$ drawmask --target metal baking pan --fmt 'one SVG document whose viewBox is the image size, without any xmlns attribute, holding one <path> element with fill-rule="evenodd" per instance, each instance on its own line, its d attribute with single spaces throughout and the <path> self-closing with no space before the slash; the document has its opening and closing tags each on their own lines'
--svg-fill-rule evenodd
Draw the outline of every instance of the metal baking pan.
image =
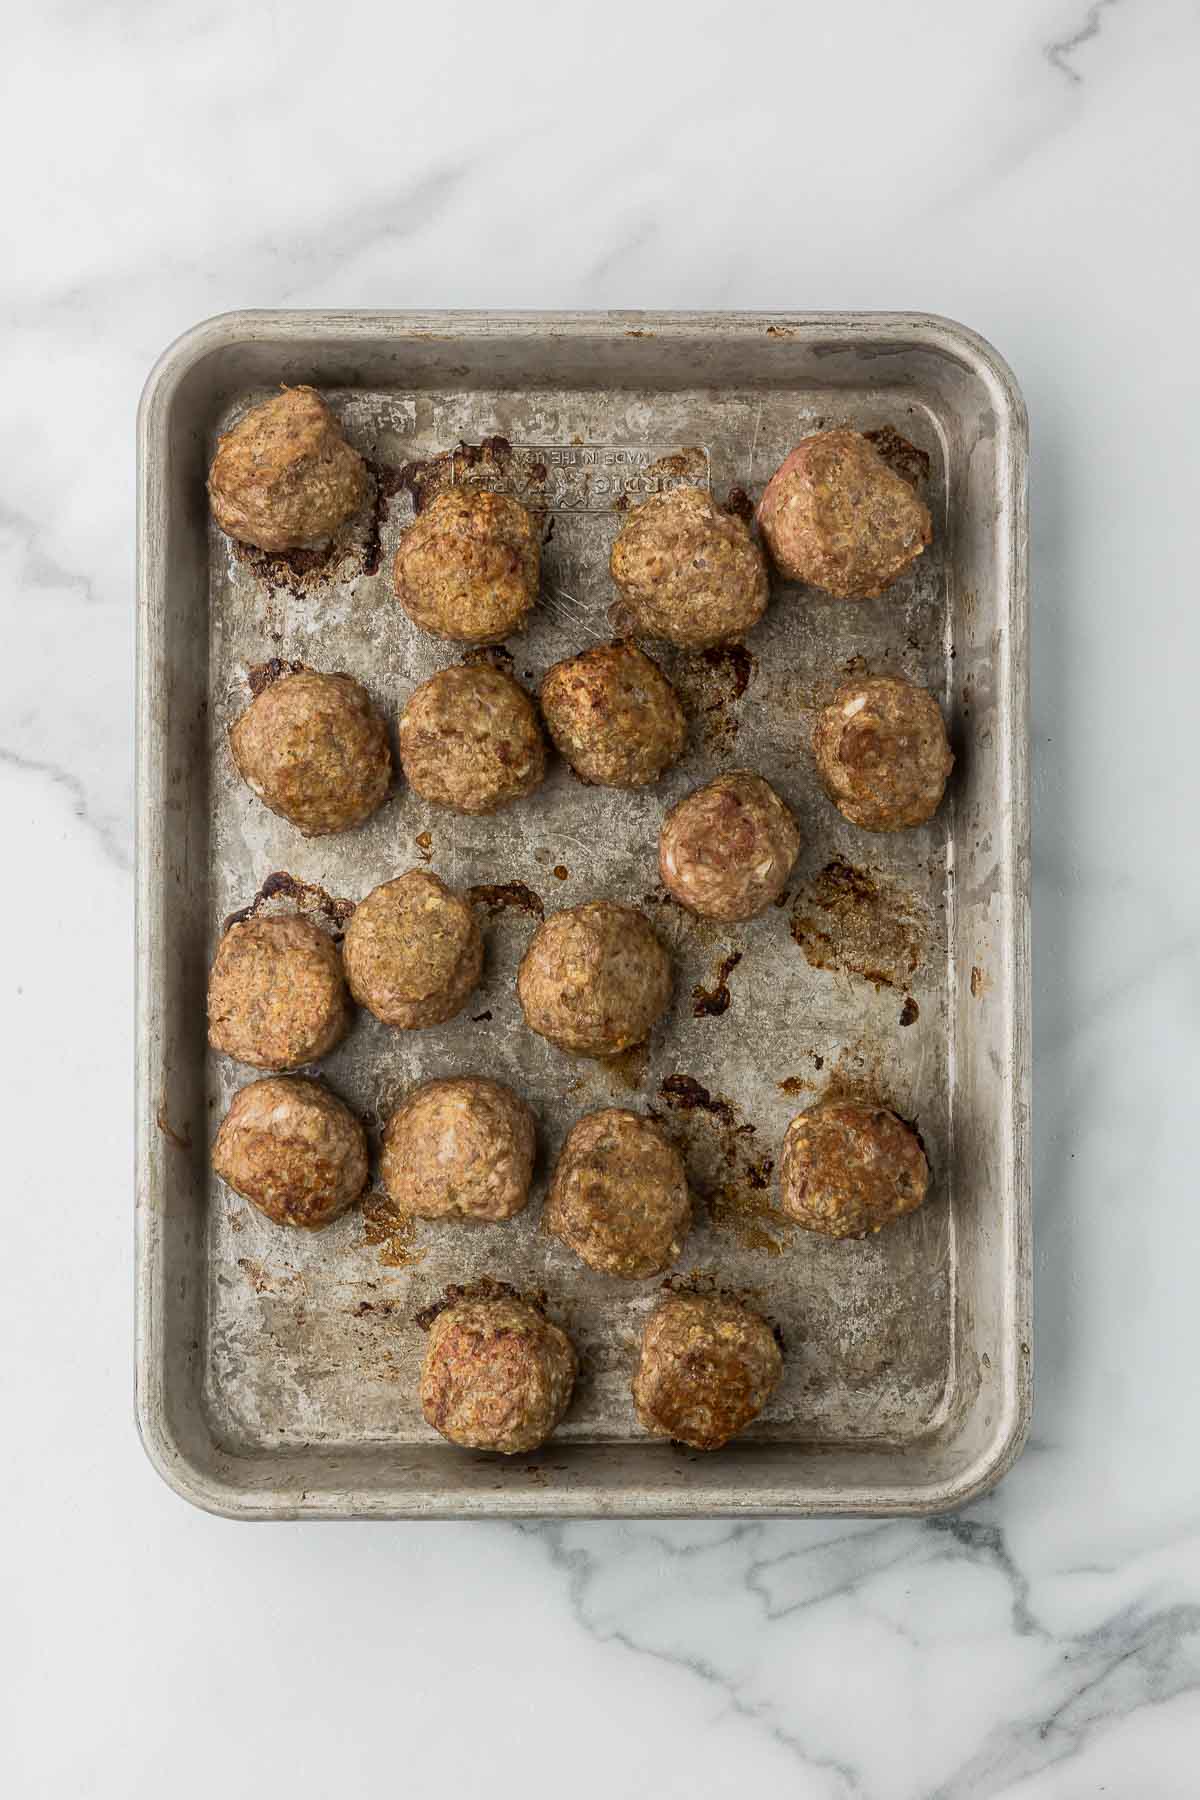
<svg viewBox="0 0 1200 1800">
<path fill-rule="evenodd" d="M 167 351 L 148 381 L 139 418 L 138 1418 L 150 1458 L 179 1493 L 216 1512 L 259 1518 L 928 1513 L 962 1504 L 994 1482 L 1020 1450 L 1030 1411 L 1029 1313 L 1026 422 L 1014 379 L 990 347 L 960 325 L 921 315 L 312 313 L 235 313 L 198 326 Z M 744 651 L 662 655 L 692 714 L 690 752 L 657 788 L 637 795 L 585 788 L 557 764 L 538 796 L 490 820 L 436 813 L 403 790 L 361 831 L 307 842 L 234 778 L 224 740 L 253 670 L 275 658 L 353 672 L 393 719 L 413 685 L 456 653 L 414 630 L 389 595 L 390 553 L 423 484 L 434 478 L 506 482 L 547 508 L 543 601 L 531 631 L 509 644 L 516 674 L 532 686 L 553 660 L 614 630 L 606 554 L 623 506 L 655 482 L 686 477 L 754 500 L 787 449 L 824 421 L 900 433 L 936 521 L 934 546 L 884 599 L 848 605 L 782 586 Z M 409 1084 L 426 1073 L 486 1069 L 529 1096 L 542 1125 L 539 1189 L 526 1215 L 505 1228 L 400 1230 L 375 1199 L 316 1236 L 276 1230 L 210 1177 L 208 1147 L 232 1091 L 250 1076 L 205 1049 L 205 973 L 223 919 L 248 904 L 309 906 L 336 926 L 337 906 L 420 860 L 476 894 L 489 946 L 484 982 L 466 1015 L 437 1030 L 398 1034 L 364 1015 L 321 1072 L 376 1128 Z M 662 1284 L 606 1282 L 539 1231 L 540 1188 L 566 1127 L 581 1113 L 612 1102 L 654 1111 L 680 1139 L 701 1204 L 677 1279 L 741 1292 L 780 1327 L 787 1349 L 785 1381 L 746 1438 L 708 1458 L 645 1438 L 627 1389 L 638 1331 Z M 453 1449 L 424 1427 L 415 1400 L 423 1338 L 413 1316 L 454 1282 L 487 1273 L 545 1294 L 582 1351 L 583 1371 L 571 1414 L 542 1453 L 514 1461 Z M 203 478 L 217 431 L 279 381 L 319 385 L 376 471 L 378 503 L 322 557 L 269 558 L 237 552 L 209 523 Z M 676 1003 L 646 1052 L 608 1066 L 567 1058 L 524 1029 L 514 999 L 514 969 L 539 912 L 601 894 L 646 904 L 676 957 Z M 807 745 L 812 713 L 848 669 L 914 675 L 943 698 L 958 759 L 948 801 L 929 828 L 882 838 L 854 830 L 818 792 Z M 789 1231 L 773 1209 L 772 1164 L 789 1117 L 831 1085 L 875 1093 L 920 1127 L 936 1177 L 925 1208 L 862 1245 Z M 762 770 L 798 812 L 806 840 L 786 905 L 730 929 L 688 919 L 656 887 L 655 840 L 663 807 L 722 767 Z"/>
</svg>

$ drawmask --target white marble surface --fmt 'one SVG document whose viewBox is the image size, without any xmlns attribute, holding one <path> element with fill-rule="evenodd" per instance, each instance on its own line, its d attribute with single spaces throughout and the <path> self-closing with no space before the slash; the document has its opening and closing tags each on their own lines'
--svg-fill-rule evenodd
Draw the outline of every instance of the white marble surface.
<svg viewBox="0 0 1200 1800">
<path fill-rule="evenodd" d="M 1200 1792 L 1200 1472 L 1195 1364 L 1199 1183 L 1184 1132 L 1195 1102 L 1200 998 L 1195 760 L 1200 532 L 1196 457 L 1200 15 L 1194 0 L 766 4 L 662 0 L 633 9 L 505 5 L 60 3 L 9 16 L 0 139 L 8 188 L 0 282 L 0 579 L 5 621 L 0 739 L 5 987 L 4 1481 L 5 1792 L 17 1796 L 263 1800 L 385 1791 L 539 1796 L 788 1794 L 804 1800 L 1192 1796 Z M 195 1514 L 156 1481 L 130 1420 L 131 714 L 134 404 L 150 361 L 186 325 L 227 307 L 282 305 L 915 307 L 956 315 L 994 339 L 1023 381 L 1034 428 L 1037 1417 L 1026 1456 L 996 1495 L 957 1520 L 867 1525 L 240 1527 Z"/>
</svg>

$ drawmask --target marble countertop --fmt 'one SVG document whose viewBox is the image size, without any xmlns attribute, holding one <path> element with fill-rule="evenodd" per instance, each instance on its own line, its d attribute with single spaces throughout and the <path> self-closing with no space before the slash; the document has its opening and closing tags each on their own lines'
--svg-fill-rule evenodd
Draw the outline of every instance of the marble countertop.
<svg viewBox="0 0 1200 1800">
<path fill-rule="evenodd" d="M 539 6 L 229 5 L 117 3 L 29 8 L 10 26 L 3 140 L 9 249 L 0 278 L 0 574 L 8 641 L 0 669 L 8 1236 L 0 1284 L 6 1378 L 6 1790 L 15 1796 L 264 1800 L 379 1791 L 717 1797 L 761 1790 L 814 1800 L 1194 1796 L 1200 1789 L 1200 1455 L 1195 1365 L 1197 1174 L 1185 1135 L 1200 1059 L 1195 733 L 1197 503 L 1195 313 L 1200 205 L 1200 12 L 1191 0 L 1018 0 L 1005 7 L 847 0 L 837 8 L 665 0 L 630 13 Z M 1033 427 L 1037 1410 L 1029 1448 L 997 1493 L 960 1516 L 923 1522 L 240 1527 L 192 1512 L 151 1474 L 130 1417 L 133 411 L 150 362 L 181 329 L 221 309 L 278 306 L 915 308 L 959 317 L 996 343 L 1023 383 Z"/>
</svg>

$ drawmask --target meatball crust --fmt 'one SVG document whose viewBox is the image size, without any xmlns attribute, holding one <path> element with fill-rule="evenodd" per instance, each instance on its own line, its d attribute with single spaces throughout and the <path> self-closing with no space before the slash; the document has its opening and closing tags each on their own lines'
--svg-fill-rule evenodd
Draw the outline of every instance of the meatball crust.
<svg viewBox="0 0 1200 1800">
<path fill-rule="evenodd" d="M 276 552 L 322 544 L 366 502 L 370 483 L 365 462 L 344 438 L 335 418 L 314 388 L 302 386 L 285 389 L 248 412 L 238 424 L 220 437 L 208 478 L 209 500 L 218 525 L 233 538 L 264 551 Z"/>
<path fill-rule="evenodd" d="M 420 1382 L 421 1407 L 425 1421 L 451 1443 L 510 1454 L 535 1450 L 550 1436 L 569 1406 L 578 1366 L 575 1350 L 564 1332 L 518 1298 L 464 1299 L 442 1311 L 432 1324 Z"/>
<path fill-rule="evenodd" d="M 553 1176 L 544 1212 L 545 1227 L 590 1267 L 603 1274 L 641 1280 L 665 1271 L 679 1256 L 690 1225 L 691 1205 L 683 1159 L 658 1125 L 626 1109 L 607 1108 L 585 1116 L 573 1126 L 564 1143 Z"/>
<path fill-rule="evenodd" d="M 309 1064 L 326 1055 L 343 1037 L 349 1025 L 349 1009 L 341 957 L 330 936 L 310 920 L 300 916 L 251 917 L 231 925 L 221 939 L 210 973 L 208 987 L 209 1045 L 241 1063 L 261 1069 L 290 1070 Z"/>
<path fill-rule="evenodd" d="M 537 597 L 540 577 L 540 531 L 533 514 L 517 500 L 504 494 L 451 487 L 439 494 L 402 534 L 393 567 L 395 592 L 404 610 L 418 627 L 444 640 L 475 645 L 497 643 L 523 628 Z"/>
<path fill-rule="evenodd" d="M 455 666 L 440 671 L 413 691 L 401 717 L 399 728 L 400 760 L 411 789 L 428 802 L 466 814 L 488 814 L 532 793 L 542 782 L 545 771 L 545 746 L 534 703 L 511 676 L 486 664 Z"/>
<path fill-rule="evenodd" d="M 681 799 L 667 814 L 660 833 L 659 862 L 663 882 L 679 903 L 700 916 L 729 921 L 751 919 L 771 905 L 781 894 L 795 862 L 801 839 L 794 815 L 767 781 L 752 771 L 739 770 L 722 775 Z"/>
<path fill-rule="evenodd" d="M 460 1011 L 481 978 L 484 954 L 482 935 L 469 903 L 428 870 L 417 868 L 375 888 L 356 908 L 346 929 L 342 956 L 352 996 L 383 1022 L 406 1030 L 444 1023 Z"/>
<path fill-rule="evenodd" d="M 846 599 L 878 597 L 904 572 L 932 540 L 931 515 L 911 485 L 891 469 L 865 435 L 846 429 L 819 432 L 801 441 L 772 476 L 758 506 L 758 522 L 775 565 L 784 576 Z"/>
<path fill-rule="evenodd" d="M 218 1132 L 212 1155 L 213 1168 L 221 1179 L 276 1223 L 317 1230 L 344 1212 L 361 1195 L 368 1178 L 367 1140 L 362 1124 L 339 1098 L 315 1081 L 286 1075 L 255 1080 L 237 1093 Z"/>
<path fill-rule="evenodd" d="M 381 1173 L 387 1193 L 405 1212 L 427 1219 L 462 1218 L 488 1222 L 510 1219 L 527 1204 L 536 1144 L 535 1122 L 530 1108 L 510 1087 L 483 1077 L 433 1079 L 416 1088 L 390 1117 L 384 1132 Z"/>
<path fill-rule="evenodd" d="M 230 729 L 228 741 L 240 776 L 270 810 L 292 822 L 307 837 L 347 830 L 368 818 L 386 799 L 391 779 L 391 758 L 387 728 L 362 685 L 346 674 L 303 670 L 279 679 L 261 691 Z"/>
<path fill-rule="evenodd" d="M 894 831 L 924 823 L 937 811 L 954 761 L 939 705 L 928 690 L 899 677 L 873 677 L 843 685 L 817 717 L 812 742 L 818 774 L 829 797 L 851 823 L 874 832 Z"/>
<path fill-rule="evenodd" d="M 740 638 L 764 616 L 770 590 L 765 560 L 743 519 L 720 508 L 707 490 L 688 485 L 651 496 L 632 511 L 613 544 L 610 560 L 611 576 L 625 599 L 638 632 L 689 648 L 703 648 Z"/>
<path fill-rule="evenodd" d="M 519 968 L 516 991 L 528 1026 L 561 1048 L 594 1057 L 611 1057 L 645 1040 L 669 1003 L 672 981 L 670 958 L 647 919 L 637 908 L 616 902 L 594 901 L 553 914 L 536 930 Z"/>
<path fill-rule="evenodd" d="M 746 1427 L 761 1410 L 782 1374 L 782 1356 L 772 1329 L 762 1318 L 740 1304 L 720 1297 L 678 1294 L 665 1301 L 649 1319 L 644 1332 L 639 1362 L 632 1386 L 635 1410 L 644 1429 L 702 1451 L 718 1449 Z"/>
<path fill-rule="evenodd" d="M 884 1106 L 829 1099 L 795 1116 L 786 1131 L 779 1169 L 780 1201 L 783 1211 L 802 1228 L 836 1238 L 862 1238 L 921 1206 L 929 1183 L 929 1167 L 917 1133 Z"/>
<path fill-rule="evenodd" d="M 687 734 L 686 720 L 674 689 L 656 663 L 630 642 L 619 642 L 590 649 L 551 667 L 540 690 L 541 708 L 554 744 L 581 779 L 597 785 L 634 790 L 654 782 L 683 752 Z"/>
</svg>

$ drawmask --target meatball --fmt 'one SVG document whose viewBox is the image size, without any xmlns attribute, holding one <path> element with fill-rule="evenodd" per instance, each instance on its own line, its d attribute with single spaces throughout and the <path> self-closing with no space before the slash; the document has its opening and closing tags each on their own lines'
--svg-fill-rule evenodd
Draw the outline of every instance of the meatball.
<svg viewBox="0 0 1200 1800">
<path fill-rule="evenodd" d="M 812 434 L 792 451 L 768 483 L 758 509 L 758 522 L 778 570 L 789 579 L 803 582 L 840 598 L 854 599 L 880 596 L 920 555 L 933 536 L 930 514 L 912 486 L 890 468 L 870 441 L 859 432 L 843 429 Z"/>
<path fill-rule="evenodd" d="M 276 1223 L 318 1230 L 348 1208 L 362 1193 L 368 1178 L 367 1140 L 362 1124 L 341 1100 L 314 1080 L 286 1076 L 260 1078 L 237 1092 L 215 1139 L 212 1160 L 216 1175 Z"/>
<path fill-rule="evenodd" d="M 229 730 L 232 757 L 244 781 L 270 810 L 289 820 L 307 837 L 347 830 L 368 818 L 386 799 L 391 779 L 391 758 L 386 725 L 360 684 L 347 675 L 304 670 L 279 679 L 261 691 Z"/>
<path fill-rule="evenodd" d="M 481 978 L 484 953 L 481 932 L 469 903 L 428 870 L 416 869 L 377 887 L 358 905 L 347 926 L 342 954 L 352 996 L 383 1022 L 406 1030 L 444 1023 L 460 1011 Z"/>
<path fill-rule="evenodd" d="M 764 559 L 743 519 L 720 508 L 707 490 L 683 486 L 650 497 L 632 512 L 613 544 L 610 562 L 611 576 L 625 598 L 637 632 L 690 648 L 702 648 L 742 637 L 764 615 L 768 600 L 768 576 Z"/>
<path fill-rule="evenodd" d="M 782 1356 L 772 1329 L 761 1317 L 740 1304 L 720 1297 L 679 1294 L 667 1299 L 649 1319 L 644 1332 L 639 1363 L 632 1386 L 635 1409 L 644 1429 L 702 1451 L 718 1449 L 739 1432 L 760 1412 L 782 1374 Z"/>
<path fill-rule="evenodd" d="M 485 1298 L 466 1297 L 441 1311 L 433 1323 L 420 1380 L 420 1398 L 424 1420 L 445 1438 L 461 1446 L 511 1454 L 535 1450 L 551 1435 L 569 1405 L 578 1365 L 574 1348 L 565 1333 L 518 1297 L 501 1296 Z"/>
<path fill-rule="evenodd" d="M 661 876 L 668 889 L 681 904 L 701 916 L 727 921 L 749 920 L 770 906 L 781 895 L 798 853 L 801 838 L 794 816 L 767 781 L 750 770 L 737 770 L 721 776 L 686 796 L 669 811 L 661 828 L 659 858 Z"/>
<path fill-rule="evenodd" d="M 553 665 L 543 682 L 539 699 L 550 735 L 561 754 L 583 780 L 608 787 L 636 789 L 654 782 L 681 754 L 687 738 L 686 721 L 673 687 L 656 664 L 632 643 L 619 642 L 589 650 Z"/>
<path fill-rule="evenodd" d="M 926 1195 L 930 1170 L 918 1135 L 884 1106 L 829 1099 L 794 1117 L 786 1132 L 780 1163 L 780 1201 L 783 1211 L 803 1228 L 836 1238 L 861 1238 L 919 1207 Z"/>
<path fill-rule="evenodd" d="M 632 1279 L 646 1278 L 665 1271 L 679 1256 L 690 1225 L 691 1205 L 683 1159 L 658 1125 L 631 1111 L 609 1107 L 581 1118 L 568 1133 L 555 1168 L 544 1212 L 545 1227 L 590 1267 L 603 1274 Z"/>
<path fill-rule="evenodd" d="M 231 925 L 222 938 L 208 980 L 209 1045 L 241 1063 L 262 1069 L 291 1070 L 313 1062 L 327 1054 L 343 1037 L 349 1025 L 349 1009 L 341 958 L 330 936 L 310 920 L 299 916 L 251 917 Z"/>
<path fill-rule="evenodd" d="M 287 389 L 256 407 L 219 440 L 208 478 L 209 499 L 218 525 L 234 539 L 269 552 L 320 545 L 365 504 L 370 484 L 365 462 L 346 441 L 332 413 L 314 388 L 302 386 Z"/>
<path fill-rule="evenodd" d="M 508 495 L 451 487 L 440 493 L 403 533 L 394 561 L 394 589 L 405 612 L 423 630 L 448 641 L 477 645 L 497 643 L 523 628 L 537 597 L 540 575 L 540 526 L 527 507 Z"/>
<path fill-rule="evenodd" d="M 402 714 L 399 729 L 400 756 L 405 775 L 414 791 L 428 802 L 467 814 L 488 814 L 532 793 L 544 780 L 545 745 L 535 709 L 527 694 L 511 676 L 484 663 L 443 669 L 414 690 Z"/>
<path fill-rule="evenodd" d="M 900 677 L 875 677 L 844 684 L 817 717 L 812 742 L 818 774 L 830 798 L 849 822 L 872 831 L 893 831 L 925 823 L 938 808 L 954 762 L 940 708 L 929 691 Z"/>
<path fill-rule="evenodd" d="M 412 1092 L 390 1118 L 385 1129 L 381 1167 L 382 1183 L 393 1200 L 406 1212 L 424 1218 L 464 1218 L 482 1221 L 504 1221 L 523 1209 L 528 1199 L 536 1142 L 535 1121 L 527 1104 L 507 1086 L 487 1078 L 467 1077 L 429 1080 Z"/>
<path fill-rule="evenodd" d="M 670 959 L 645 916 L 637 908 L 609 901 L 595 901 L 551 915 L 536 931 L 518 970 L 517 992 L 529 1028 L 564 1049 L 596 1057 L 613 1056 L 645 1040 L 669 1003 L 672 981 Z"/>
</svg>

